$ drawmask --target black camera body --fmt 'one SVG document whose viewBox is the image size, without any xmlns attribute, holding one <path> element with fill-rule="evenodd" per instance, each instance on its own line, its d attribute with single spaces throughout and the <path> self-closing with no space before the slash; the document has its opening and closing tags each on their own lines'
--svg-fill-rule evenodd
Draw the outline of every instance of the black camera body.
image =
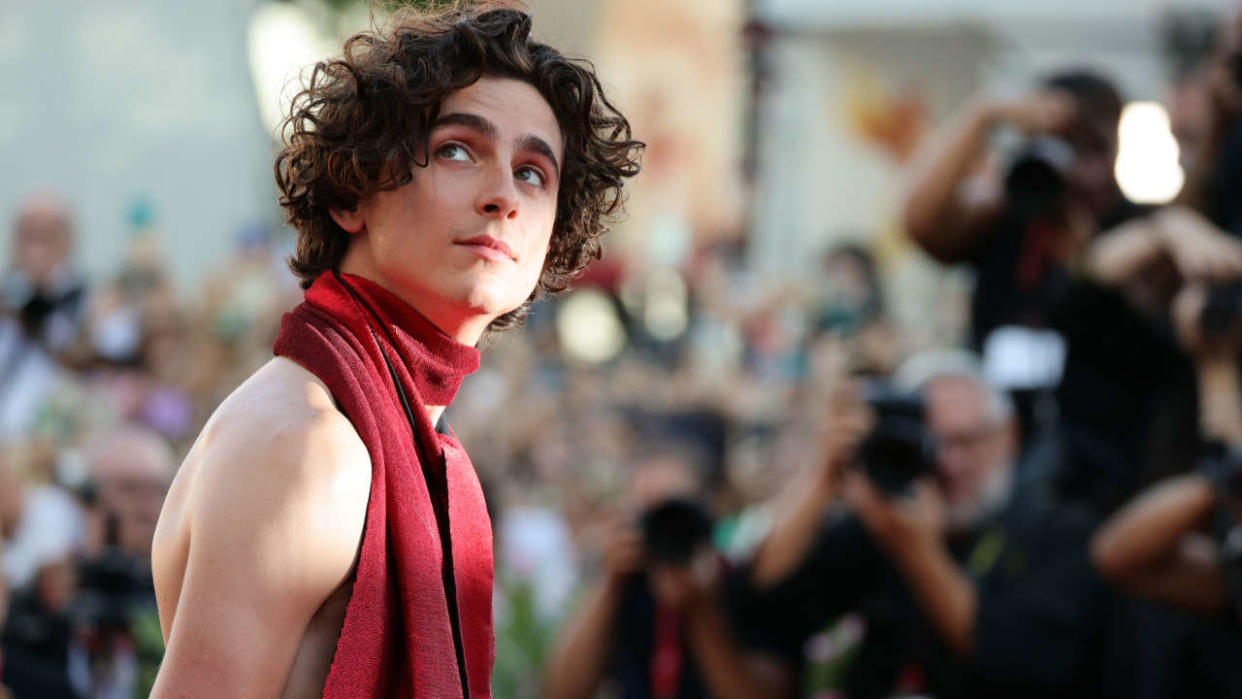
<svg viewBox="0 0 1242 699">
<path fill-rule="evenodd" d="M 670 498 L 646 510 L 641 516 L 640 525 L 646 558 L 649 562 L 672 565 L 687 565 L 700 546 L 711 541 L 713 522 L 706 508 L 700 502 L 687 498 Z"/>
<path fill-rule="evenodd" d="M 1222 336 L 1242 326 L 1242 280 L 1212 286 L 1208 291 L 1208 295 L 1200 314 L 1199 322 L 1202 333 L 1206 336 Z"/>
<path fill-rule="evenodd" d="M 1242 501 L 1242 449 L 1227 447 L 1220 443 L 1211 443 L 1206 447 L 1205 456 L 1199 461 L 1198 470 L 1211 481 L 1217 496 L 1217 504 L 1212 521 L 1213 535 L 1217 542 L 1229 600 L 1236 615 L 1242 619 L 1242 523 L 1238 516 L 1238 509 Z"/>
<path fill-rule="evenodd" d="M 868 479 L 885 495 L 892 497 L 908 494 L 913 482 L 935 472 L 935 461 L 933 441 L 926 426 L 924 401 L 920 395 L 898 391 L 883 383 L 875 382 L 867 385 L 867 401 L 875 414 L 875 425 L 858 447 L 857 460 Z"/>
<path fill-rule="evenodd" d="M 1014 212 L 1022 218 L 1033 218 L 1057 215 L 1062 208 L 1068 189 L 1068 173 L 1076 157 L 1075 149 L 1065 140 L 1049 135 L 1040 135 L 1029 140 L 1014 156 L 1004 177 L 1004 186 L 1007 199 Z"/>
</svg>

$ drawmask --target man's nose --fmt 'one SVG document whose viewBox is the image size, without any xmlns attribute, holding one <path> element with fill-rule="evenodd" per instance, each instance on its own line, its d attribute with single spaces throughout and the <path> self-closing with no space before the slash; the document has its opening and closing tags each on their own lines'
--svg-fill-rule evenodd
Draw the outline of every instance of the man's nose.
<svg viewBox="0 0 1242 699">
<path fill-rule="evenodd" d="M 519 194 L 512 174 L 507 167 L 495 169 L 486 177 L 476 205 L 478 212 L 483 216 L 501 219 L 514 219 L 519 213 Z"/>
</svg>

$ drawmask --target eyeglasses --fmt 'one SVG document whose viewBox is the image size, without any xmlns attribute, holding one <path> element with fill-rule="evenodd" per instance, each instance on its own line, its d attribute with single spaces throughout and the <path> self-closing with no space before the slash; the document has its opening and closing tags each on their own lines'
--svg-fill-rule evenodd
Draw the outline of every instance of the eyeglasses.
<svg viewBox="0 0 1242 699">
<path fill-rule="evenodd" d="M 969 451 L 974 451 L 984 446 L 999 433 L 1001 427 L 994 425 L 989 425 L 966 431 L 948 432 L 933 435 L 937 451 L 944 452 L 953 449 L 959 449 Z"/>
</svg>

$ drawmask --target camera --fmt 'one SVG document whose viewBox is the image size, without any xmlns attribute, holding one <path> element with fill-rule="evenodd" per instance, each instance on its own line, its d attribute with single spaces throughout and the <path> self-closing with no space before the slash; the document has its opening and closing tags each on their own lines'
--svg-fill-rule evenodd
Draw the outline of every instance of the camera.
<svg viewBox="0 0 1242 699">
<path fill-rule="evenodd" d="M 891 497 L 907 494 L 914 480 L 934 472 L 935 462 L 932 439 L 925 423 L 925 407 L 921 395 L 898 391 L 883 383 L 875 382 L 867 385 L 867 401 L 876 416 L 875 426 L 859 445 L 857 456 L 861 468 L 870 481 L 884 494 Z"/>
<path fill-rule="evenodd" d="M 1207 298 L 1200 314 L 1199 322 L 1202 333 L 1207 336 L 1220 336 L 1242 326 L 1242 280 L 1212 286 L 1208 291 Z"/>
<path fill-rule="evenodd" d="M 1064 140 L 1050 135 L 1041 135 L 1031 139 L 1014 155 L 1004 178 L 1005 192 L 1012 208 L 1020 217 L 1028 218 L 1055 214 L 1059 211 L 1067 192 L 1067 173 L 1072 165 L 1076 155 L 1072 146 Z"/>
<path fill-rule="evenodd" d="M 673 565 L 687 565 L 700 546 L 711 541 L 712 519 L 706 508 L 698 502 L 687 498 L 670 498 L 648 509 L 641 517 L 640 525 L 646 556 L 649 562 Z"/>
<path fill-rule="evenodd" d="M 1229 599 L 1235 613 L 1242 619 L 1242 524 L 1239 520 L 1237 507 L 1242 503 L 1242 448 L 1229 448 L 1218 442 L 1208 444 L 1198 466 L 1199 472 L 1209 478 L 1217 495 L 1217 505 L 1212 517 L 1212 531 L 1219 547 L 1221 563 Z"/>
</svg>

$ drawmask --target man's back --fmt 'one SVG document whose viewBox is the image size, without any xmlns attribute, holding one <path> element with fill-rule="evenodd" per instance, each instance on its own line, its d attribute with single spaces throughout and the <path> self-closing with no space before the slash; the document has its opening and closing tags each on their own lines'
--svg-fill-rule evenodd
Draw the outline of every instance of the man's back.
<svg viewBox="0 0 1242 699">
<path fill-rule="evenodd" d="M 276 357 L 245 382 L 217 409 L 188 455 L 169 492 L 154 539 L 153 569 L 167 653 L 153 696 L 320 696 L 349 600 L 370 490 L 371 464 L 367 449 L 322 382 L 292 360 Z"/>
</svg>

